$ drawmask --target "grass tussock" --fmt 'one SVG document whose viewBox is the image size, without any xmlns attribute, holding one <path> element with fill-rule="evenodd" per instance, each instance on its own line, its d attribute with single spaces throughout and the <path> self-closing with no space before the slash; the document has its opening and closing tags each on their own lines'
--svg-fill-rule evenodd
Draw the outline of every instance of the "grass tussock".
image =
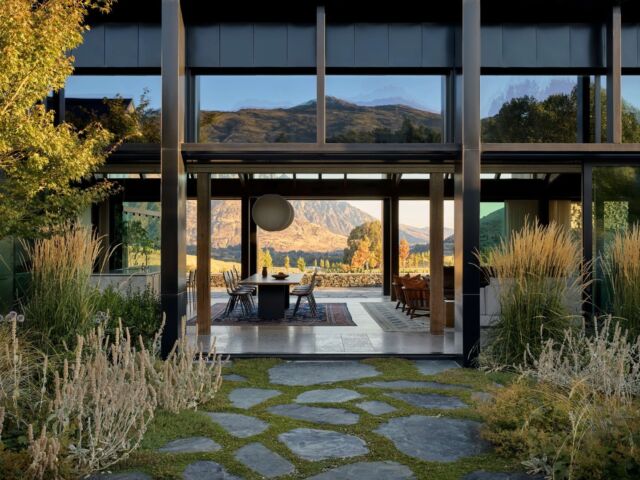
<svg viewBox="0 0 640 480">
<path fill-rule="evenodd" d="M 48 338 L 52 338 L 59 342 L 73 343 L 77 334 L 83 335 L 89 332 L 94 325 L 93 321 L 96 310 L 97 290 L 91 282 L 91 276 L 95 264 L 101 252 L 102 242 L 89 227 L 74 225 L 68 228 L 62 233 L 47 238 L 35 240 L 32 244 L 24 243 L 26 253 L 25 264 L 31 273 L 31 285 L 24 309 L 26 318 L 29 324 Z"/>
<path fill-rule="evenodd" d="M 576 318 L 568 305 L 568 300 L 578 298 L 585 287 L 581 249 L 569 231 L 554 223 L 544 226 L 529 221 L 520 231 L 513 232 L 510 238 L 489 250 L 482 260 L 487 266 L 486 271 L 498 281 L 499 291 L 500 316 L 495 319 L 490 332 L 489 344 L 484 353 L 484 361 L 494 365 L 518 365 L 526 361 L 525 354 L 528 347 L 536 357 L 544 339 L 561 339 L 565 331 L 575 326 Z"/>
<path fill-rule="evenodd" d="M 640 335 L 640 224 L 635 224 L 627 230 L 617 232 L 603 253 L 602 260 L 605 288 L 608 294 L 609 302 L 609 311 L 617 319 L 620 324 L 634 336 Z"/>
</svg>

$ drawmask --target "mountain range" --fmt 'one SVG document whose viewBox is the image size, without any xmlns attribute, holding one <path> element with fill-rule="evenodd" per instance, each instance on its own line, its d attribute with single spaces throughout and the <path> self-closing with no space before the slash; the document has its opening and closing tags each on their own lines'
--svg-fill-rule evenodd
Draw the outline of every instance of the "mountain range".
<svg viewBox="0 0 640 480">
<path fill-rule="evenodd" d="M 200 123 L 199 138 L 200 142 L 231 143 L 290 142 L 311 143 L 316 141 L 316 101 L 312 100 L 289 108 L 245 108 L 235 111 L 214 111 L 204 110 L 200 112 Z M 329 96 L 326 99 L 327 125 L 327 141 L 331 142 L 348 133 L 370 133 L 377 130 L 398 131 L 407 120 L 416 126 L 426 128 L 440 134 L 442 122 L 441 114 L 398 103 L 398 98 L 389 98 L 389 104 L 362 105 Z"/>
<path fill-rule="evenodd" d="M 283 232 L 273 232 L 259 231 L 260 247 L 280 252 L 294 251 L 327 252 L 339 251 L 346 247 L 349 233 L 357 226 L 376 218 L 344 201 L 323 201 L 291 200 L 296 213 L 294 221 L 290 227 Z M 212 200 L 212 248 L 226 248 L 240 245 L 241 225 L 241 204 L 239 200 Z M 410 245 L 428 244 L 429 232 L 428 227 L 422 228 L 406 225 L 400 225 L 400 238 L 408 241 Z M 187 202 L 187 245 L 196 245 L 196 209 L 195 202 Z M 445 236 L 450 237 L 454 232 L 450 229 L 445 229 Z"/>
</svg>

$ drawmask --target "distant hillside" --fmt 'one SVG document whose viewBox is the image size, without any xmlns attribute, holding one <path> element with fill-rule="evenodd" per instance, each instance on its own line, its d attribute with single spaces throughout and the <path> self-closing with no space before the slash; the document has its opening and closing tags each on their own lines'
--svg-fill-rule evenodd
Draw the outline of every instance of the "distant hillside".
<svg viewBox="0 0 640 480">
<path fill-rule="evenodd" d="M 378 142 L 396 141 L 399 134 L 407 138 L 402 141 L 439 141 L 442 118 L 440 114 L 400 104 L 368 106 L 362 106 L 332 97 L 326 98 L 327 119 L 327 140 L 347 142 L 352 141 L 363 141 L 362 135 L 375 135 Z M 229 112 L 213 111 L 200 111 L 200 140 L 207 142 L 238 143 L 283 142 L 297 142 L 308 143 L 316 141 L 316 101 L 310 101 L 293 107 L 268 109 L 258 108 L 247 108 Z M 402 130 L 407 121 L 415 128 L 407 133 Z"/>
</svg>

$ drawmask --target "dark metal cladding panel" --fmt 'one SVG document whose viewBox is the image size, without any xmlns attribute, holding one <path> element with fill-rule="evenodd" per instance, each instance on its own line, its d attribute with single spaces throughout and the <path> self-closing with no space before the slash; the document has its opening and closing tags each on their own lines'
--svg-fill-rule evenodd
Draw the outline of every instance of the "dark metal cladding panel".
<svg viewBox="0 0 640 480">
<path fill-rule="evenodd" d="M 327 25 L 326 30 L 327 39 L 326 40 L 326 61 L 327 67 L 352 67 L 355 65 L 354 48 L 355 29 L 353 24 L 346 24 L 342 25 Z"/>
<path fill-rule="evenodd" d="M 503 25 L 503 30 L 502 34 L 503 38 L 502 50 L 503 56 L 503 65 L 511 67 L 537 67 L 536 40 L 536 30 L 535 26 L 518 25 Z"/>
<path fill-rule="evenodd" d="M 570 29 L 571 55 L 571 67 L 597 67 L 604 66 L 604 43 L 599 28 L 584 24 L 586 25 L 571 25 Z"/>
<path fill-rule="evenodd" d="M 187 32 L 187 65 L 190 67 L 220 67 L 220 25 L 216 24 L 211 25 L 193 26 L 188 27 Z"/>
<path fill-rule="evenodd" d="M 385 67 L 389 65 L 389 28 L 388 24 L 375 24 L 359 23 L 355 25 L 355 66 L 360 67 Z"/>
<path fill-rule="evenodd" d="M 451 67 L 455 59 L 455 43 L 454 28 L 448 25 L 422 24 L 422 66 L 427 67 Z"/>
<path fill-rule="evenodd" d="M 259 67 L 287 67 L 287 28 L 285 24 L 254 24 L 254 58 L 253 65 Z"/>
<path fill-rule="evenodd" d="M 483 67 L 502 67 L 502 25 L 488 25 L 482 27 L 481 34 L 481 59 Z"/>
<path fill-rule="evenodd" d="M 297 25 L 289 24 L 287 27 L 287 65 L 291 67 L 311 67 L 315 66 L 315 52 L 316 44 L 315 37 L 316 31 L 314 25 Z"/>
<path fill-rule="evenodd" d="M 105 27 L 105 67 L 138 67 L 138 24 L 130 25 L 108 24 Z"/>
<path fill-rule="evenodd" d="M 635 25 L 622 25 L 622 68 L 629 68 L 638 67 L 638 26 L 634 24 Z"/>
<path fill-rule="evenodd" d="M 159 68 L 161 65 L 161 30 L 160 25 L 146 24 L 139 24 L 139 40 L 138 63 L 138 67 L 155 67 Z"/>
<path fill-rule="evenodd" d="M 253 32 L 254 28 L 253 24 L 222 24 L 220 32 L 220 67 L 253 67 Z"/>
<path fill-rule="evenodd" d="M 75 57 L 75 67 L 105 67 L 105 29 L 104 25 L 97 25 L 84 33 L 84 42 L 72 52 Z"/>
<path fill-rule="evenodd" d="M 420 24 L 389 24 L 389 66 L 396 67 L 413 67 L 421 65 L 422 57 L 422 29 Z"/>
<path fill-rule="evenodd" d="M 537 25 L 537 67 L 565 67 L 570 65 L 571 57 L 571 35 L 569 26 L 545 25 Z"/>
</svg>

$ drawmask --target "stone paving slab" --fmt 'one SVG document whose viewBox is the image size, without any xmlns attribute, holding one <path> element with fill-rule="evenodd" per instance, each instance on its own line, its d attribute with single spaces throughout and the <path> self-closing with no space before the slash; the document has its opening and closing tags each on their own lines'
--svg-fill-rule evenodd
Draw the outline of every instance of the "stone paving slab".
<svg viewBox="0 0 640 480">
<path fill-rule="evenodd" d="M 151 476 L 147 474 L 142 472 L 133 471 L 131 472 L 109 473 L 97 473 L 89 476 L 87 480 L 152 480 Z"/>
<path fill-rule="evenodd" d="M 268 412 L 273 414 L 295 419 L 319 423 L 335 425 L 353 425 L 359 422 L 359 415 L 339 408 L 332 408 L 312 407 L 304 405 L 291 404 L 274 406 L 269 408 Z"/>
<path fill-rule="evenodd" d="M 373 415 L 381 415 L 393 412 L 397 410 L 396 408 L 389 404 L 381 401 L 367 401 L 356 404 L 357 407 Z"/>
<path fill-rule="evenodd" d="M 294 465 L 276 453 L 268 449 L 260 443 L 255 442 L 244 446 L 235 453 L 236 460 L 265 478 L 274 478 L 293 473 L 295 469 Z"/>
<path fill-rule="evenodd" d="M 461 480 L 544 480 L 544 475 L 537 475 L 533 476 L 523 473 L 516 472 L 516 473 L 488 472 L 484 471 L 477 471 L 466 475 Z"/>
<path fill-rule="evenodd" d="M 229 399 L 234 407 L 244 409 L 248 409 L 265 401 L 281 394 L 281 392 L 277 390 L 273 390 L 254 388 L 238 388 L 229 393 Z"/>
<path fill-rule="evenodd" d="M 420 373 L 424 375 L 434 375 L 451 369 L 460 368 L 459 364 L 453 360 L 417 360 L 414 362 Z"/>
<path fill-rule="evenodd" d="M 307 391 L 299 395 L 295 400 L 296 403 L 342 403 L 363 397 L 358 392 L 348 389 L 338 388 L 336 389 L 314 390 Z"/>
<path fill-rule="evenodd" d="M 175 440 L 168 443 L 158 449 L 158 452 L 165 453 L 191 453 L 212 452 L 216 452 L 222 448 L 218 443 L 211 439 L 206 437 L 189 437 Z"/>
<path fill-rule="evenodd" d="M 386 395 L 393 398 L 398 399 L 416 407 L 422 408 L 441 409 L 446 410 L 464 408 L 469 406 L 459 398 L 454 396 L 450 396 L 438 394 L 408 393 L 392 392 L 394 393 L 387 393 Z"/>
<path fill-rule="evenodd" d="M 398 463 L 389 461 L 380 461 L 378 462 L 361 462 L 345 465 L 322 473 L 309 478 L 306 480 L 405 480 L 410 480 L 415 478 L 411 470 L 407 467 Z"/>
<path fill-rule="evenodd" d="M 489 444 L 480 437 L 480 423 L 474 421 L 441 417 L 414 415 L 406 417 L 400 417 L 391 419 L 374 431 L 392 441 L 397 449 L 408 455 L 421 460 L 439 462 L 452 462 L 465 457 L 481 454 L 489 450 Z"/>
<path fill-rule="evenodd" d="M 224 381 L 242 382 L 247 381 L 246 377 L 236 374 L 228 374 L 222 376 Z"/>
<path fill-rule="evenodd" d="M 294 454 L 303 459 L 308 460 L 315 461 L 333 458 L 348 458 L 367 454 L 369 450 L 363 440 L 355 436 L 332 431 L 303 428 L 298 428 L 279 435 L 278 439 L 288 447 Z"/>
<path fill-rule="evenodd" d="M 207 414 L 211 420 L 218 424 L 231 435 L 238 438 L 247 438 L 261 433 L 269 428 L 269 424 L 257 418 L 246 415 L 231 413 L 216 413 L 208 412 Z"/>
<path fill-rule="evenodd" d="M 342 381 L 359 379 L 377 376 L 381 374 L 373 366 L 360 363 L 356 361 L 311 361 L 307 362 L 289 362 L 277 365 L 269 370 L 270 383 L 292 386 L 304 386 L 333 383 Z"/>
<path fill-rule="evenodd" d="M 241 478 L 229 473 L 218 463 L 211 461 L 197 461 L 188 465 L 183 472 L 182 477 L 185 480 L 242 480 Z"/>
<path fill-rule="evenodd" d="M 378 388 L 394 390 L 413 389 L 427 389 L 444 390 L 448 391 L 453 390 L 470 390 L 469 386 L 446 384 L 437 382 L 425 381 L 413 381 L 398 380 L 394 381 L 377 381 L 361 384 L 360 387 L 371 388 Z"/>
</svg>

